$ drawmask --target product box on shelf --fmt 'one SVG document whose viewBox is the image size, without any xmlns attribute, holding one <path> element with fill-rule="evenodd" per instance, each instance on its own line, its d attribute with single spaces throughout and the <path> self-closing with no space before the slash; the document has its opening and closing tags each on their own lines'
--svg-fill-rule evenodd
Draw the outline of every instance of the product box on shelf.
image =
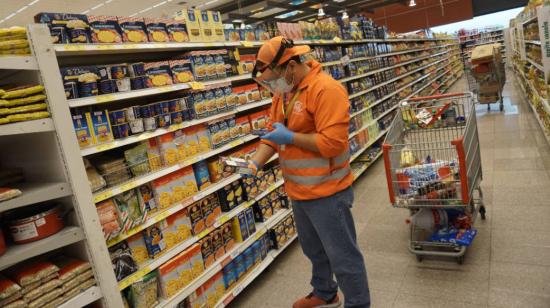
<svg viewBox="0 0 550 308">
<path fill-rule="evenodd" d="M 196 278 L 203 272 L 205 268 L 201 252 L 201 246 L 198 242 L 188 249 L 189 255 L 190 265 L 191 263 L 192 269 L 193 277 Z"/>
<path fill-rule="evenodd" d="M 161 18 L 144 18 L 145 25 L 148 37 L 149 42 L 169 42 L 169 37 L 166 26 L 169 19 Z"/>
<path fill-rule="evenodd" d="M 183 242 L 191 237 L 191 223 L 187 213 L 187 209 L 184 209 L 166 218 L 164 226 L 163 233 L 167 248 L 169 249 L 179 243 Z"/>
<path fill-rule="evenodd" d="M 227 212 L 231 211 L 231 210 L 237 206 L 237 204 L 232 184 L 230 184 L 226 185 L 217 191 L 218 198 L 220 202 L 220 204 L 222 211 Z"/>
<path fill-rule="evenodd" d="M 214 32 L 214 40 L 217 41 L 221 42 L 225 41 L 224 28 L 222 21 L 221 13 L 218 11 L 208 11 L 209 17 L 210 23 L 211 21 L 211 26 Z"/>
<path fill-rule="evenodd" d="M 224 246 L 223 232 L 221 228 L 217 228 L 219 229 L 214 230 L 211 234 L 212 245 L 214 254 L 216 260 L 219 260 L 225 253 L 226 252 Z"/>
<path fill-rule="evenodd" d="M 169 298 L 176 294 L 181 288 L 178 271 L 179 261 L 177 258 L 173 258 L 160 266 L 158 272 L 159 270 L 159 277 L 161 293 L 164 298 Z"/>
<path fill-rule="evenodd" d="M 173 202 L 172 197 L 172 190 L 170 184 L 172 177 L 169 175 L 158 178 L 152 181 L 152 187 L 154 191 L 154 194 L 156 198 L 156 202 L 160 209 L 165 209 L 171 206 Z"/>
<path fill-rule="evenodd" d="M 204 219 L 207 227 L 213 226 L 216 220 L 222 212 L 219 204 L 218 199 L 215 194 L 211 194 L 201 200 L 200 201 Z"/>
<path fill-rule="evenodd" d="M 213 24 L 211 23 L 210 18 L 208 11 L 199 11 L 199 17 L 200 15 L 199 24 L 201 31 L 203 41 L 210 42 L 215 40 Z"/>
<path fill-rule="evenodd" d="M 192 308 L 199 307 L 207 307 L 207 304 L 202 287 L 199 287 L 188 297 L 187 302 L 185 307 L 194 307 Z"/>
<path fill-rule="evenodd" d="M 154 258 L 161 254 L 167 247 L 164 238 L 162 231 L 162 228 L 160 224 L 156 224 L 147 228 L 146 228 L 143 234 L 145 242 L 150 258 Z"/>
<path fill-rule="evenodd" d="M 198 235 L 201 232 L 206 228 L 204 218 L 201 207 L 201 203 L 202 202 L 198 201 L 189 206 L 188 209 L 188 213 L 194 235 Z"/>
<path fill-rule="evenodd" d="M 166 26 L 170 41 L 180 43 L 189 41 L 189 36 L 187 30 L 186 24 L 184 22 L 170 19 L 166 21 Z"/>
<path fill-rule="evenodd" d="M 208 128 L 204 125 L 197 125 L 195 128 L 195 132 L 198 140 L 199 148 L 199 153 L 209 152 L 212 148 L 212 146 L 210 142 L 210 137 L 208 132 Z"/>
<path fill-rule="evenodd" d="M 186 25 L 190 42 L 199 42 L 204 41 L 202 34 L 200 23 L 201 13 L 200 15 L 200 10 L 195 10 L 190 8 L 186 8 L 181 11 L 176 12 L 175 16 L 175 20 L 184 20 Z"/>
<path fill-rule="evenodd" d="M 141 43 L 148 42 L 148 39 L 145 26 L 145 22 L 143 18 L 133 17 L 128 17 L 118 16 L 118 22 L 122 31 L 122 38 L 123 42 L 137 43 Z"/>
<path fill-rule="evenodd" d="M 116 16 L 88 16 L 88 20 L 90 24 L 91 40 L 94 43 L 121 43 L 122 39 L 121 30 Z"/>
<path fill-rule="evenodd" d="M 210 236 L 210 233 L 203 238 L 198 242 L 201 246 L 201 252 L 204 263 L 205 268 L 209 267 L 215 262 L 215 258 L 213 249 L 212 240 Z"/>
<path fill-rule="evenodd" d="M 248 238 L 249 237 L 248 228 L 245 212 L 241 212 L 234 217 L 233 222 L 233 227 L 232 225 L 234 238 L 236 242 L 242 242 Z"/>
<path fill-rule="evenodd" d="M 168 61 L 161 61 L 157 62 L 151 62 L 145 63 L 144 67 L 146 74 L 148 78 L 147 83 L 147 87 L 152 88 L 150 87 L 155 87 L 169 85 L 173 84 L 171 72 L 170 65 Z"/>
<path fill-rule="evenodd" d="M 238 73 L 241 75 L 245 74 L 252 73 L 255 63 L 256 59 L 255 55 L 251 54 L 247 54 L 243 55 L 240 55 L 240 57 L 238 69 Z"/>
<path fill-rule="evenodd" d="M 40 13 L 34 16 L 34 21 L 37 23 L 47 24 L 49 28 L 53 43 L 61 44 L 72 43 L 91 43 L 89 28 L 89 22 L 87 16 L 82 14 L 58 13 Z"/>
<path fill-rule="evenodd" d="M 194 76 L 192 70 L 191 61 L 184 59 L 179 60 L 170 60 L 169 63 L 174 83 L 184 83 L 194 81 Z"/>
<path fill-rule="evenodd" d="M 178 161 L 178 153 L 176 145 L 174 142 L 174 133 L 168 133 L 157 137 L 157 138 L 160 151 L 162 159 L 163 165 L 168 166 L 176 164 Z"/>
<path fill-rule="evenodd" d="M 177 268 L 180 284 L 182 287 L 186 287 L 193 279 L 193 275 L 192 268 L 189 257 L 190 258 L 189 254 L 187 250 L 182 252 L 175 257 L 179 260 L 178 269 Z"/>
<path fill-rule="evenodd" d="M 142 233 L 137 233 L 126 240 L 129 247 L 131 251 L 133 258 L 138 265 L 140 265 L 149 260 L 149 256 L 146 243 L 145 242 L 144 237 Z"/>
<path fill-rule="evenodd" d="M 285 232 L 285 226 L 284 222 L 279 222 L 279 223 L 269 230 L 270 238 L 271 242 L 271 246 L 275 248 L 275 249 L 279 249 L 285 244 L 287 240 L 287 236 Z"/>
<path fill-rule="evenodd" d="M 248 232 L 249 235 L 255 234 L 256 230 L 254 215 L 253 209 L 249 207 L 250 208 L 245 209 L 244 213 L 245 213 L 246 220 Z"/>
<path fill-rule="evenodd" d="M 211 185 L 210 179 L 210 175 L 208 169 L 208 165 L 207 167 L 206 161 L 200 161 L 194 164 L 193 165 L 193 169 L 197 185 L 199 189 L 199 190 L 203 190 L 207 187 Z"/>
<path fill-rule="evenodd" d="M 119 221 L 118 212 L 114 203 L 113 199 L 109 199 L 96 204 L 96 210 L 98 214 L 103 231 L 105 240 L 108 240 L 118 235 L 122 230 L 122 228 Z"/>
<path fill-rule="evenodd" d="M 79 145 L 82 148 L 89 146 L 93 144 L 93 139 L 91 133 L 90 126 L 85 113 L 81 113 L 72 115 L 73 124 Z"/>
<path fill-rule="evenodd" d="M 264 222 L 268 220 L 273 214 L 273 209 L 271 205 L 271 203 L 268 198 L 262 198 L 257 202 L 253 204 L 253 208 L 254 214 L 256 221 L 260 222 Z"/>
</svg>

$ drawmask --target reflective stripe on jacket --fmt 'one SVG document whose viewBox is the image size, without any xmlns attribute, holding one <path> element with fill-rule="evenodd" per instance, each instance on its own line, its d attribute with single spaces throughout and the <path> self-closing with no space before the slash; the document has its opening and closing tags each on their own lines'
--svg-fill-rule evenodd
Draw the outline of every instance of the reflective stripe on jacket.
<svg viewBox="0 0 550 308">
<path fill-rule="evenodd" d="M 271 142 L 265 140 L 261 141 L 277 150 L 285 182 L 285 189 L 290 198 L 296 200 L 310 200 L 329 196 L 347 188 L 352 184 L 353 180 L 349 164 L 349 100 L 347 92 L 341 84 L 321 70 L 321 65 L 314 60 L 307 63 L 312 69 L 300 84 L 301 93 L 296 101 L 288 119 L 288 128 L 295 133 L 316 134 L 316 142 L 319 152 L 314 152 L 291 145 L 281 147 Z M 282 110 L 283 101 L 281 97 L 275 95 L 271 109 L 271 123 L 278 122 L 283 123 L 284 117 Z"/>
</svg>

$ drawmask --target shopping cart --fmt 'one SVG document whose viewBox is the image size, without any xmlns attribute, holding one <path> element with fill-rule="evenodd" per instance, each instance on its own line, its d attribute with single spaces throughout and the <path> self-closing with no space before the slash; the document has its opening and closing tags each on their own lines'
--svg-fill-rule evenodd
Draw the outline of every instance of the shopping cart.
<svg viewBox="0 0 550 308">
<path fill-rule="evenodd" d="M 438 256 L 455 257 L 461 265 L 468 245 L 452 239 L 448 241 L 434 240 L 434 236 L 449 228 L 451 212 L 455 219 L 453 227 L 471 233 L 478 213 L 485 220 L 485 208 L 483 204 L 483 193 L 480 187 L 482 172 L 479 142 L 476 119 L 475 100 L 472 92 L 414 98 L 400 103 L 400 110 L 394 120 L 383 145 L 383 151 L 390 201 L 394 207 L 405 208 L 411 210 L 410 237 L 409 250 L 416 255 L 420 262 L 424 256 Z M 420 226 L 420 222 L 414 220 L 420 216 L 425 216 L 428 211 L 430 227 Z"/>
</svg>

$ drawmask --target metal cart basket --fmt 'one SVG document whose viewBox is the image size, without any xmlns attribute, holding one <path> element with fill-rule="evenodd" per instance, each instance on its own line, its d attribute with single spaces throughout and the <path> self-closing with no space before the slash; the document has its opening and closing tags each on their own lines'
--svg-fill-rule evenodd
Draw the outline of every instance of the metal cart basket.
<svg viewBox="0 0 550 308">
<path fill-rule="evenodd" d="M 480 187 L 482 172 L 479 141 L 477 127 L 474 95 L 470 92 L 414 98 L 400 103 L 400 110 L 393 122 L 383 146 L 383 154 L 390 200 L 394 207 L 410 209 L 412 216 L 425 209 L 436 211 L 441 210 L 457 210 L 469 217 L 472 226 L 478 213 L 485 219 L 485 210 L 482 191 Z M 417 227 L 415 223 L 411 223 L 411 234 L 409 250 L 416 255 L 420 262 L 425 255 L 454 257 L 462 264 L 467 247 L 456 243 L 446 243 L 430 241 L 429 236 L 432 232 Z"/>
</svg>

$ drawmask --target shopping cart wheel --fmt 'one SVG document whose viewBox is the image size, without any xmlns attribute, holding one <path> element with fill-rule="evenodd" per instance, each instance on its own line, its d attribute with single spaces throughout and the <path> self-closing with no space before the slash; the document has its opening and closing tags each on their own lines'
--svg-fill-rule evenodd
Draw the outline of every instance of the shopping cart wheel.
<svg viewBox="0 0 550 308">
<path fill-rule="evenodd" d="M 416 255 L 417 262 L 422 262 L 423 261 L 423 257 L 420 255 Z"/>
<path fill-rule="evenodd" d="M 482 220 L 485 220 L 486 218 L 486 209 L 484 205 L 481 205 L 479 209 L 479 212 Z"/>
<path fill-rule="evenodd" d="M 461 257 L 457 257 L 457 263 L 461 265 L 464 263 L 464 256 L 459 256 Z"/>
</svg>

